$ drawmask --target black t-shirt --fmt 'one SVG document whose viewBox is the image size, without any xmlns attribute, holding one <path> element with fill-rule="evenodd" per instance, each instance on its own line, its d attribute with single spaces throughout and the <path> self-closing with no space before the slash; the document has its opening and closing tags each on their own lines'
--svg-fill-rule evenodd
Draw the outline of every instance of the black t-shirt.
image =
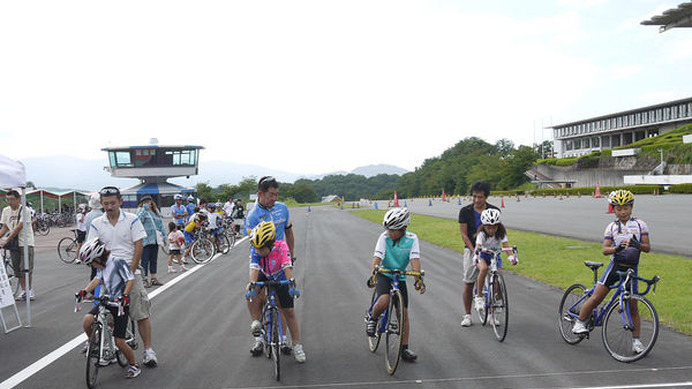
<svg viewBox="0 0 692 389">
<path fill-rule="evenodd" d="M 475 235 L 477 231 L 476 219 L 474 207 L 473 202 L 468 205 L 461 208 L 459 213 L 458 220 L 459 224 L 467 224 L 467 233 L 472 242 Z M 486 203 L 486 210 L 491 208 L 500 210 L 499 208 L 491 204 Z"/>
</svg>

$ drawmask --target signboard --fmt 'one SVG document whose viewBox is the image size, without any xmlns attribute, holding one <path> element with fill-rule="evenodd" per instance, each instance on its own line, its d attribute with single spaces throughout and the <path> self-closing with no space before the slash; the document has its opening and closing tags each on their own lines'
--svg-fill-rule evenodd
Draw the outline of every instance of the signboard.
<svg viewBox="0 0 692 389">
<path fill-rule="evenodd" d="M 0 308 L 4 308 L 10 306 L 14 306 L 15 302 L 13 294 L 8 276 L 6 272 L 5 266 L 0 266 Z"/>
</svg>

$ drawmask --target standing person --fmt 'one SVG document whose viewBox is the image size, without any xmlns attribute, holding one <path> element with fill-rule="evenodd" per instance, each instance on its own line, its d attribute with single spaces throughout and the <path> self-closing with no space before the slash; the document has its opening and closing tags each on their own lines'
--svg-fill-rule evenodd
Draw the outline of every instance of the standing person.
<svg viewBox="0 0 692 389">
<path fill-rule="evenodd" d="M 92 223 L 94 219 L 103 215 L 104 213 L 100 201 L 100 197 L 99 193 L 93 193 L 90 198 L 88 205 L 89 205 L 90 211 L 86 214 L 84 223 L 86 227 L 86 235 L 88 236 L 89 231 Z M 90 281 L 96 276 L 97 268 L 91 267 Z M 93 299 L 93 296 L 88 297 Z"/>
<path fill-rule="evenodd" d="M 191 195 L 187 197 L 187 202 L 186 209 L 188 214 L 188 218 L 187 221 L 189 221 L 189 220 L 195 211 L 195 210 L 198 206 L 196 203 L 195 198 Z M 202 210 L 203 209 L 201 205 L 199 206 Z"/>
<path fill-rule="evenodd" d="M 478 229 L 482 224 L 481 219 L 481 215 L 483 211 L 490 208 L 500 210 L 495 206 L 487 203 L 487 199 L 490 193 L 490 185 L 482 181 L 476 181 L 471 188 L 472 203 L 460 209 L 458 218 L 461 236 L 464 243 L 465 247 L 462 257 L 462 273 L 464 285 L 463 295 L 462 296 L 465 312 L 461 322 L 461 326 L 466 327 L 471 326 L 471 308 L 473 297 L 473 288 L 478 276 L 478 269 L 474 264 L 473 258 L 475 249 L 474 238 Z"/>
<path fill-rule="evenodd" d="M 183 272 L 189 270 L 184 265 L 181 258 L 185 240 L 183 232 L 177 229 L 174 222 L 169 222 L 168 226 L 169 228 L 169 233 L 167 238 L 169 246 L 168 273 L 176 273 L 177 271 L 173 266 L 173 260 L 176 259 L 181 271 Z"/>
<path fill-rule="evenodd" d="M 75 263 L 80 265 L 81 261 L 79 255 L 83 242 L 85 241 L 87 229 L 85 221 L 86 221 L 86 212 L 87 214 L 86 206 L 80 203 L 79 210 L 75 215 L 76 226 L 77 232 L 77 239 L 76 258 Z"/>
<path fill-rule="evenodd" d="M 15 298 L 19 301 L 25 300 L 28 296 L 31 301 L 35 299 L 33 287 L 34 251 L 34 235 L 31 223 L 31 211 L 27 208 L 20 205 L 21 199 L 19 192 L 15 190 L 11 190 L 6 193 L 6 199 L 9 205 L 4 208 L 0 217 L 0 237 L 2 237 L 9 232 L 8 236 L 4 238 L 0 238 L 0 245 L 4 247 L 7 243 L 18 236 L 19 248 L 16 250 L 10 250 L 12 264 L 16 274 L 23 274 L 19 278 L 20 290 Z M 26 270 L 24 258 L 24 247 L 27 246 L 29 267 L 28 271 L 29 275 L 28 293 L 25 277 L 23 275 Z M 24 220 L 28 221 L 28 229 L 27 239 L 25 242 L 24 225 Z"/>
<path fill-rule="evenodd" d="M 379 235 L 376 245 L 370 274 L 375 274 L 375 286 L 377 293 L 377 300 L 372 310 L 372 316 L 367 318 L 366 332 L 369 337 L 375 336 L 378 317 L 388 308 L 390 286 L 393 278 L 392 274 L 375 273 L 376 267 L 381 265 L 384 269 L 406 271 L 410 262 L 413 272 L 421 272 L 419 241 L 417 235 L 407 231 L 410 220 L 410 214 L 407 208 L 392 208 L 385 215 L 383 221 L 384 232 Z M 417 360 L 417 355 L 409 347 L 410 325 L 408 311 L 408 296 L 406 284 L 406 277 L 402 276 L 399 285 L 403 298 L 404 316 L 403 350 L 401 356 L 403 360 L 411 362 Z M 420 276 L 415 276 L 415 290 L 419 290 L 421 294 L 425 293 L 426 288 Z M 369 281 L 367 285 L 373 285 Z"/>
<path fill-rule="evenodd" d="M 282 240 L 286 242 L 289 248 L 291 258 L 294 259 L 294 236 L 288 208 L 284 203 L 278 201 L 279 185 L 276 179 L 270 176 L 266 176 L 259 179 L 256 205 L 249 213 L 245 221 L 245 230 L 248 235 L 261 221 L 273 221 L 276 228 L 276 240 Z"/>
<path fill-rule="evenodd" d="M 234 202 L 232 197 L 229 197 L 227 202 L 223 204 L 223 209 L 225 218 L 229 218 L 231 217 L 233 213 L 233 209 L 235 205 L 235 202 Z"/>
<path fill-rule="evenodd" d="M 636 276 L 641 252 L 650 252 L 651 246 L 648 225 L 642 220 L 632 216 L 634 197 L 629 190 L 617 190 L 609 196 L 609 202 L 613 206 L 617 219 L 609 224 L 605 230 L 602 251 L 603 255 L 610 256 L 610 261 L 599 280 L 592 296 L 585 302 L 580 311 L 579 318 L 575 323 L 572 331 L 576 334 L 585 334 L 589 332 L 586 323 L 594 308 L 598 306 L 608 294 L 611 288 L 620 281 L 617 271 L 626 271 L 633 268 Z M 630 304 L 630 311 L 634 325 L 632 333 L 632 350 L 636 353 L 642 353 L 645 349 L 639 338 L 641 317 L 639 313 L 637 300 L 631 299 Z M 633 279 L 633 292 L 638 294 L 638 281 Z"/>
<path fill-rule="evenodd" d="M 182 204 L 183 198 L 182 194 L 176 194 L 174 197 L 175 204 L 171 205 L 171 214 L 178 229 L 181 230 L 184 228 L 187 222 L 189 214 L 186 206 Z"/>
<path fill-rule="evenodd" d="M 233 212 L 231 216 L 234 221 L 233 230 L 236 235 L 240 234 L 241 227 L 245 221 L 245 209 L 241 199 L 237 199 L 235 203 Z"/>
<path fill-rule="evenodd" d="M 160 213 L 156 204 L 150 196 L 143 196 L 140 200 L 137 212 L 137 216 L 144 226 L 147 236 L 143 241 L 142 264 L 144 272 L 144 286 L 159 286 L 164 284 L 157 279 L 157 260 L 159 248 L 157 236 L 157 232 L 161 234 L 161 238 L 167 236 Z M 146 279 L 149 275 L 149 280 Z"/>
<path fill-rule="evenodd" d="M 150 315 L 150 302 L 145 288 L 144 288 L 140 264 L 143 247 L 143 240 L 148 236 L 143 225 L 136 215 L 121 210 L 123 200 L 118 187 L 106 186 L 99 191 L 101 204 L 105 212 L 103 216 L 96 218 L 89 228 L 87 240 L 100 239 L 111 253 L 112 258 L 122 258 L 127 262 L 135 276 L 135 281 L 132 289 L 130 315 L 136 321 L 139 332 L 145 347 L 143 360 L 144 366 L 152 367 L 156 366 L 158 362 L 152 346 L 152 341 Z"/>
</svg>

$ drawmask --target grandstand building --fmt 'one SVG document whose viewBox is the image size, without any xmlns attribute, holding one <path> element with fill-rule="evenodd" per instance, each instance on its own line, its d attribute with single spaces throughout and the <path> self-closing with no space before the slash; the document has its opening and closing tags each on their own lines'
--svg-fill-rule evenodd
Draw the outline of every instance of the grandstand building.
<svg viewBox="0 0 692 389">
<path fill-rule="evenodd" d="M 586 155 L 593 152 L 622 146 L 678 128 L 683 125 L 692 123 L 692 97 L 688 98 L 630 110 L 595 117 L 557 125 L 551 127 L 555 142 L 555 153 L 557 158 Z"/>
</svg>

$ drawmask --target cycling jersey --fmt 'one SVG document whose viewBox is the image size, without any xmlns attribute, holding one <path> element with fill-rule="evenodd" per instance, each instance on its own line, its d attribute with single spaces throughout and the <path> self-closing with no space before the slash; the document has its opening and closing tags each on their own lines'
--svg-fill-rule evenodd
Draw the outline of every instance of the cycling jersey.
<svg viewBox="0 0 692 389">
<path fill-rule="evenodd" d="M 405 271 L 411 259 L 420 258 L 420 251 L 418 238 L 416 234 L 407 231 L 396 243 L 391 239 L 385 230 L 379 237 L 375 249 L 374 256 L 382 260 L 381 265 L 383 268 L 392 270 L 396 269 Z M 389 274 L 382 274 L 389 278 L 393 277 Z M 405 280 L 405 276 L 401 276 L 399 280 Z"/>
<path fill-rule="evenodd" d="M 186 220 L 185 221 L 185 216 L 183 216 L 187 211 L 186 206 L 182 205 L 175 204 L 171 206 L 171 215 L 174 219 L 174 222 L 178 225 L 184 225 Z"/>
<path fill-rule="evenodd" d="M 252 229 L 257 226 L 260 222 L 267 221 L 273 221 L 276 228 L 276 241 L 282 240 L 283 242 L 285 236 L 284 231 L 292 227 L 288 207 L 284 204 L 277 201 L 272 209 L 268 209 L 260 205 L 258 200 L 255 207 L 250 211 L 245 221 L 245 228 L 249 235 Z"/>
<path fill-rule="evenodd" d="M 613 246 L 618 246 L 625 241 L 634 238 L 641 242 L 643 236 L 649 236 L 649 230 L 647 225 L 643 220 L 633 217 L 631 217 L 626 223 L 622 223 L 618 220 L 612 222 L 606 227 L 604 235 L 604 240 L 609 240 L 613 242 Z M 632 247 L 629 247 L 616 255 L 627 257 L 627 262 L 635 266 L 638 264 L 640 254 L 640 250 Z M 615 259 L 616 254 L 612 254 L 611 260 Z"/>
<path fill-rule="evenodd" d="M 487 236 L 485 232 L 482 231 L 476 235 L 475 248 L 484 248 L 488 250 L 496 251 L 500 249 L 504 243 L 508 243 L 508 239 L 506 235 L 501 241 L 497 236 Z M 489 266 L 491 261 L 490 253 L 485 253 L 481 252 L 480 256 Z M 498 257 L 497 264 L 497 268 L 502 268 L 502 261 L 501 257 Z"/>
<path fill-rule="evenodd" d="M 251 246 L 250 265 L 250 269 L 259 271 L 266 275 L 269 278 L 277 281 L 286 280 L 284 269 L 292 267 L 292 262 L 289 256 L 289 248 L 285 241 L 277 240 L 274 244 L 270 253 L 267 257 L 261 257 L 257 252 L 255 248 Z"/>
<path fill-rule="evenodd" d="M 123 295 L 126 285 L 129 280 L 134 280 L 134 276 L 126 260 L 121 258 L 116 258 L 111 256 L 107 262 L 105 268 L 97 270 L 96 276 L 104 286 L 100 294 L 113 298 L 117 298 Z"/>
</svg>

